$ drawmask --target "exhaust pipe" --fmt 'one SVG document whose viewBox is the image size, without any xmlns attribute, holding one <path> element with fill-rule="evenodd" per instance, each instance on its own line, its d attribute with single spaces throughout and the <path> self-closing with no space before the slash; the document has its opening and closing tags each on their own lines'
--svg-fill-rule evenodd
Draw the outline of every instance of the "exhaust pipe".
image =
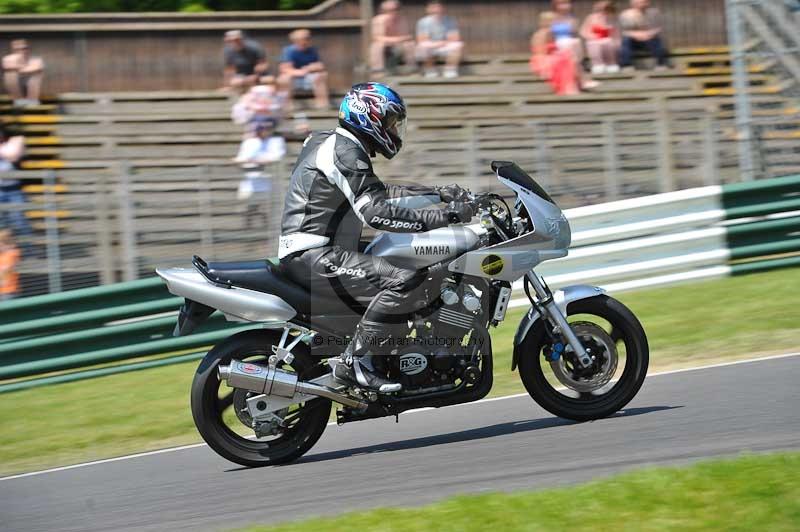
<svg viewBox="0 0 800 532">
<path fill-rule="evenodd" d="M 292 398 L 297 393 L 320 396 L 330 399 L 346 406 L 362 409 L 368 407 L 367 403 L 354 399 L 331 388 L 304 381 L 299 381 L 296 374 L 284 371 L 280 369 L 251 363 L 232 360 L 230 365 L 219 365 L 218 370 L 219 378 L 224 381 L 231 387 L 245 389 L 249 391 L 288 398 Z"/>
</svg>

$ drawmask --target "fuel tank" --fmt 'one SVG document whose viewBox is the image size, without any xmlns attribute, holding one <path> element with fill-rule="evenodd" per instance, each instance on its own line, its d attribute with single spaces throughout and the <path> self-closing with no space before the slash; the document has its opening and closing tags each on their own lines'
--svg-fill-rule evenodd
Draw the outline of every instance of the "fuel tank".
<svg viewBox="0 0 800 532">
<path fill-rule="evenodd" d="M 383 233 L 376 237 L 367 249 L 366 253 L 383 258 L 397 266 L 412 269 L 419 269 L 444 260 L 454 258 L 473 249 L 478 246 L 481 234 L 486 232 L 478 224 L 468 226 L 452 226 L 421 233 Z"/>
</svg>

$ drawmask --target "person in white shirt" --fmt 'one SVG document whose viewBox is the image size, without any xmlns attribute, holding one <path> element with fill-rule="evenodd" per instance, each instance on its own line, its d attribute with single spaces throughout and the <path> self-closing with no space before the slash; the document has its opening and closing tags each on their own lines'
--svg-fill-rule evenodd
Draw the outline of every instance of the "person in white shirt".
<svg viewBox="0 0 800 532">
<path fill-rule="evenodd" d="M 458 74 L 458 67 L 461 59 L 464 46 L 457 23 L 453 18 L 446 15 L 444 6 L 441 1 L 429 1 L 426 10 L 427 15 L 419 20 L 416 25 L 417 45 L 417 55 L 424 65 L 424 74 L 426 78 L 438 77 L 438 72 L 435 68 L 436 58 L 444 58 L 446 62 L 444 73 L 444 78 L 456 78 Z"/>
<path fill-rule="evenodd" d="M 252 136 L 245 139 L 241 144 L 238 155 L 232 160 L 246 170 L 244 178 L 240 182 L 237 192 L 237 199 L 241 201 L 247 201 L 246 220 L 246 227 L 251 229 L 253 216 L 261 214 L 265 226 L 269 220 L 269 213 L 266 212 L 272 189 L 272 179 L 271 166 L 283 159 L 286 153 L 286 143 L 284 138 L 275 132 L 276 122 L 273 118 L 265 117 L 259 117 L 251 123 Z"/>
<path fill-rule="evenodd" d="M 274 133 L 277 123 L 275 119 L 270 117 L 258 117 L 249 124 L 253 135 L 247 138 L 241 143 L 239 151 L 233 162 L 252 167 L 259 165 L 263 165 L 276 162 L 282 159 L 286 153 L 286 144 L 284 138 Z"/>
</svg>

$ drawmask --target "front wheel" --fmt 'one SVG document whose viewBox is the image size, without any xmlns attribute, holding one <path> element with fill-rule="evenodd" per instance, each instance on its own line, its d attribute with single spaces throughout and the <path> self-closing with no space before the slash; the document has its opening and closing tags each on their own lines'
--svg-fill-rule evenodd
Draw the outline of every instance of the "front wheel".
<svg viewBox="0 0 800 532">
<path fill-rule="evenodd" d="M 574 301 L 567 307 L 567 320 L 593 360 L 593 364 L 588 368 L 582 368 L 569 349 L 564 349 L 565 342 L 548 336 L 543 319 L 537 322 L 517 348 L 520 376 L 527 391 L 538 404 L 557 416 L 578 421 L 585 421 L 607 417 L 625 407 L 635 396 L 644 382 L 649 362 L 648 342 L 642 326 L 633 313 L 619 301 L 605 295 Z"/>
<path fill-rule="evenodd" d="M 276 412 L 281 421 L 267 436 L 255 437 L 250 416 L 246 407 L 246 400 L 253 392 L 230 388 L 219 379 L 217 369 L 220 364 L 230 364 L 231 359 L 266 364 L 272 345 L 277 345 L 280 335 L 272 331 L 257 329 L 242 332 L 228 338 L 213 348 L 202 361 L 193 380 L 191 394 L 191 407 L 195 424 L 202 437 L 215 452 L 233 462 L 249 467 L 256 467 L 290 462 L 300 457 L 318 441 L 326 427 L 331 409 L 331 400 L 318 398 Z M 290 365 L 278 364 L 283 370 L 296 372 L 301 380 L 315 378 L 320 368 L 299 344 L 293 351 L 295 358 Z"/>
</svg>

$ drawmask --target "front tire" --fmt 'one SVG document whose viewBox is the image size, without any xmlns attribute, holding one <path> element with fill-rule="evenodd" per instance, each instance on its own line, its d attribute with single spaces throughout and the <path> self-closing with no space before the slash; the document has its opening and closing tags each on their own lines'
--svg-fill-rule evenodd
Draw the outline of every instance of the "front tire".
<svg viewBox="0 0 800 532">
<path fill-rule="evenodd" d="M 232 359 L 253 361 L 263 364 L 271 353 L 271 346 L 279 343 L 280 335 L 276 332 L 260 329 L 253 329 L 233 335 L 214 347 L 202 360 L 193 380 L 191 392 L 191 408 L 195 424 L 202 437 L 213 450 L 226 459 L 247 467 L 257 467 L 287 463 L 297 459 L 305 453 L 318 441 L 326 427 L 330 415 L 331 403 L 330 399 L 318 398 L 304 403 L 291 413 L 292 423 L 280 434 L 268 441 L 247 438 L 233 430 L 226 422 L 228 408 L 235 408 L 234 391 L 219 380 L 217 369 L 220 364 L 229 364 Z M 313 378 L 319 367 L 301 344 L 292 350 L 295 357 L 290 366 L 282 368 L 294 370 L 300 379 Z"/>
<path fill-rule="evenodd" d="M 645 379 L 649 362 L 649 348 L 645 332 L 635 315 L 620 302 L 606 295 L 601 295 L 571 303 L 567 309 L 568 321 L 579 315 L 589 316 L 589 321 L 581 321 L 582 326 L 605 324 L 606 331 L 615 344 L 624 349 L 625 361 L 622 371 L 603 387 L 593 392 L 561 386 L 554 374 L 549 372 L 544 362 L 544 356 L 552 342 L 547 336 L 543 320 L 538 320 L 518 347 L 518 362 L 521 379 L 527 391 L 540 406 L 557 416 L 577 421 L 586 421 L 608 417 L 626 406 L 637 394 Z M 614 371 L 619 371 L 614 360 Z"/>
</svg>

